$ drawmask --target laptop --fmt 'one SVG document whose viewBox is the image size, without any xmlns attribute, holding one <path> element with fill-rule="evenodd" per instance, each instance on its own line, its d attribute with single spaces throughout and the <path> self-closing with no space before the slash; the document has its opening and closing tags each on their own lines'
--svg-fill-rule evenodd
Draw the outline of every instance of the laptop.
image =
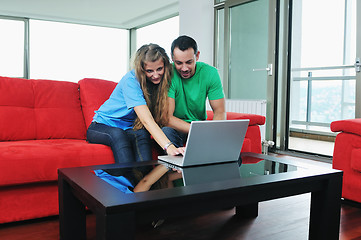
<svg viewBox="0 0 361 240">
<path fill-rule="evenodd" d="M 183 167 L 208 164 L 227 162 L 237 161 L 239 157 L 249 122 L 248 118 L 240 120 L 223 120 L 201 121 L 195 121 L 191 122 L 190 130 L 188 136 L 184 156 L 169 156 L 171 155 L 158 156 L 159 161 L 160 160 L 179 167 Z"/>
</svg>

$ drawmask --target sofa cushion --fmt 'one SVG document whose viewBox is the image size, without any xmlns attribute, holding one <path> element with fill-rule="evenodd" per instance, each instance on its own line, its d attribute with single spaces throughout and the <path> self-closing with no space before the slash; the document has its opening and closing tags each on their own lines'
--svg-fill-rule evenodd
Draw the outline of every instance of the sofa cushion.
<svg viewBox="0 0 361 240">
<path fill-rule="evenodd" d="M 81 102 L 83 113 L 84 118 L 87 128 L 93 120 L 94 113 L 109 97 L 118 83 L 106 80 L 89 78 L 86 78 L 79 81 L 80 93 Z"/>
<path fill-rule="evenodd" d="M 7 78 L 5 77 L 0 77 L 0 141 L 9 140 L 35 139 L 36 135 L 36 130 L 35 113 L 33 108 L 34 98 L 32 86 L 32 82 L 28 80 Z"/>
<path fill-rule="evenodd" d="M 48 140 L 14 141 L 4 142 L 0 142 L 0 186 L 23 184 L 36 182 L 51 181 L 57 180 L 57 170 L 61 168 L 85 166 L 89 165 L 108 164 L 114 163 L 114 158 L 110 147 L 98 144 L 88 144 L 85 140 L 69 139 L 50 139 Z"/>
<path fill-rule="evenodd" d="M 78 88 L 78 84 L 70 82 L 46 80 L 33 80 L 14 78 L 0 77 L 0 141 L 40 139 L 57 139 L 62 138 L 85 139 L 85 125 L 81 110 L 79 94 Z"/>
</svg>

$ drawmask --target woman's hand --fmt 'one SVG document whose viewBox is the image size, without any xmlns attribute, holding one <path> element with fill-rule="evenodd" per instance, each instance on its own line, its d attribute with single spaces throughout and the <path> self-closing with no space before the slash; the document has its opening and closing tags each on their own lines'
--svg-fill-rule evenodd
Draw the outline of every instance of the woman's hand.
<svg viewBox="0 0 361 240">
<path fill-rule="evenodd" d="M 185 149 L 184 147 L 176 148 L 172 143 L 172 145 L 168 147 L 166 151 L 168 155 L 184 155 Z"/>
<path fill-rule="evenodd" d="M 134 107 L 134 109 L 141 122 L 142 122 L 144 126 L 153 137 L 160 146 L 166 151 L 168 155 L 183 155 L 185 151 L 185 147 L 177 148 L 169 141 L 169 140 L 154 120 L 151 113 L 150 114 L 149 108 L 145 105 L 142 105 Z M 171 145 L 167 144 L 171 143 Z"/>
</svg>

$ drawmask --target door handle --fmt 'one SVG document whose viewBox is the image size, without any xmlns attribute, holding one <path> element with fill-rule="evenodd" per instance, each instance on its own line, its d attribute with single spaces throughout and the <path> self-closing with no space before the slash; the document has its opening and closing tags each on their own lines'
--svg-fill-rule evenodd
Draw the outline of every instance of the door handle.
<svg viewBox="0 0 361 240">
<path fill-rule="evenodd" d="M 360 58 L 356 58 L 355 66 L 355 70 L 356 72 L 360 72 L 361 65 L 360 60 Z"/>
<path fill-rule="evenodd" d="M 268 68 L 257 69 L 253 69 L 254 73 L 256 71 L 267 71 L 267 75 L 270 76 L 272 76 L 273 72 L 273 68 L 272 64 L 268 64 L 267 67 Z"/>
</svg>

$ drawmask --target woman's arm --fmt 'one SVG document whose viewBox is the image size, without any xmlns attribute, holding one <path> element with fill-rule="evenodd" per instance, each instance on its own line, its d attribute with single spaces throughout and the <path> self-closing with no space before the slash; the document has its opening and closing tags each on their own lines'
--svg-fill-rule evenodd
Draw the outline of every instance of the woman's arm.
<svg viewBox="0 0 361 240">
<path fill-rule="evenodd" d="M 155 121 L 149 110 L 149 108 L 145 105 L 142 105 L 134 107 L 134 109 L 137 115 L 144 126 L 153 137 L 158 144 L 164 149 L 164 148 L 170 141 L 163 132 Z M 176 148 L 173 144 L 169 146 L 168 146 L 166 150 L 169 155 L 174 155 L 183 154 L 184 152 L 184 148 Z"/>
</svg>

